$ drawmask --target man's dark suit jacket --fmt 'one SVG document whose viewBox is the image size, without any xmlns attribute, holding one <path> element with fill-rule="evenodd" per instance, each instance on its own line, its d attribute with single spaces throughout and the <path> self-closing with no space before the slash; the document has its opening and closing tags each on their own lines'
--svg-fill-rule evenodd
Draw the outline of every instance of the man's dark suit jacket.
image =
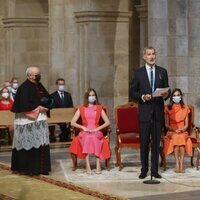
<svg viewBox="0 0 200 200">
<path fill-rule="evenodd" d="M 59 91 L 56 91 L 52 93 L 51 96 L 53 97 L 54 101 L 54 107 L 57 108 L 68 108 L 73 107 L 73 103 L 72 98 L 70 93 L 64 91 L 64 104 L 62 104 L 62 101 L 58 92 Z"/>
<path fill-rule="evenodd" d="M 139 121 L 142 122 L 147 122 L 151 120 L 155 117 L 156 121 L 163 121 L 164 119 L 164 101 L 162 97 L 156 97 L 149 101 L 144 102 L 142 99 L 142 95 L 149 94 L 151 94 L 151 88 L 146 68 L 145 66 L 138 69 L 134 72 L 134 76 L 131 85 L 131 99 L 134 100 L 138 101 L 139 117 Z M 169 87 L 168 82 L 168 77 L 166 69 L 163 68 L 158 66 L 155 66 L 155 89 L 158 88 L 164 88 Z"/>
</svg>

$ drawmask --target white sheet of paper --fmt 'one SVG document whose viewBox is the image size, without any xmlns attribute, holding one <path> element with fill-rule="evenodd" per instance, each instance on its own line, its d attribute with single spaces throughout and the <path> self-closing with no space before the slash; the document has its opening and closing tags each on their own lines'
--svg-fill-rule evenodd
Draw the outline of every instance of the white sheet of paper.
<svg viewBox="0 0 200 200">
<path fill-rule="evenodd" d="M 152 95 L 154 97 L 158 97 L 163 95 L 161 94 L 168 92 L 169 88 L 169 87 L 165 88 L 156 88 L 156 90 L 154 91 Z"/>
</svg>

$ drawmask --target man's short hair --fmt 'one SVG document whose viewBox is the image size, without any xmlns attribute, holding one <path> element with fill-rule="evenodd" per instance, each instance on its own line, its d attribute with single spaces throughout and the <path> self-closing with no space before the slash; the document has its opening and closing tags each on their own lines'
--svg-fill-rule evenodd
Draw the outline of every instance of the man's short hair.
<svg viewBox="0 0 200 200">
<path fill-rule="evenodd" d="M 28 66 L 26 70 L 26 74 L 27 76 L 31 75 L 32 72 L 34 68 L 38 68 L 39 69 L 37 66 L 33 65 L 29 66 Z"/>
<path fill-rule="evenodd" d="M 144 48 L 143 51 L 143 55 L 145 55 L 146 51 L 149 50 L 153 49 L 155 53 L 156 53 L 156 52 L 155 48 L 151 46 L 148 46 Z"/>
<path fill-rule="evenodd" d="M 63 78 L 59 78 L 56 80 L 56 84 L 58 84 L 59 81 L 63 81 L 65 85 L 65 80 Z"/>
</svg>

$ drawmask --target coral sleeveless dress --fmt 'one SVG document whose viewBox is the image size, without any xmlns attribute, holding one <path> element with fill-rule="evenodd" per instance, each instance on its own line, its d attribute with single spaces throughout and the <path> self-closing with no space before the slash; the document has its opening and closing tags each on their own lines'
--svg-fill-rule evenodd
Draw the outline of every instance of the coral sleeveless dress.
<svg viewBox="0 0 200 200">
<path fill-rule="evenodd" d="M 78 136 L 74 137 L 72 141 L 72 143 L 69 149 L 71 153 L 76 154 L 78 158 L 83 159 L 84 159 L 87 154 L 93 154 L 101 159 L 106 159 L 110 157 L 111 155 L 109 146 L 109 142 L 103 135 L 101 131 L 93 132 L 89 132 L 81 131 Z M 101 116 L 102 106 L 98 105 L 97 105 L 90 107 L 86 107 L 82 106 L 79 108 L 81 116 L 83 126 L 84 126 L 90 129 L 94 129 L 99 126 L 98 124 Z"/>
<path fill-rule="evenodd" d="M 174 150 L 174 146 L 185 146 L 185 150 L 189 156 L 192 156 L 192 143 L 189 137 L 188 136 L 188 132 L 186 131 L 182 133 L 177 134 L 179 133 L 168 131 L 167 134 L 166 138 L 164 140 L 164 152 L 166 155 L 171 154 Z M 172 108 L 170 111 L 167 107 L 165 108 L 165 112 L 168 116 L 169 118 L 169 123 L 170 127 L 177 129 L 179 128 L 183 128 L 184 126 L 185 119 L 188 115 L 190 111 L 189 107 L 185 105 L 182 109 L 180 104 L 173 104 Z"/>
<path fill-rule="evenodd" d="M 13 100 L 10 99 L 8 104 L 4 104 L 0 99 L 0 110 L 11 110 L 13 105 Z"/>
</svg>

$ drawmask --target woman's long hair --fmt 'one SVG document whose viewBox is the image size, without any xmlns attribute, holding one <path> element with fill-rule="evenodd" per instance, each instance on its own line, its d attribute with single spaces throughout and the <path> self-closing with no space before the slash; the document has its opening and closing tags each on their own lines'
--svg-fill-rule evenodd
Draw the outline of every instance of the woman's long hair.
<svg viewBox="0 0 200 200">
<path fill-rule="evenodd" d="M 9 95 L 8 99 L 7 99 L 9 102 L 10 98 L 10 93 L 8 89 L 6 88 L 8 87 L 4 87 L 0 89 L 0 100 L 4 99 L 2 97 L 3 90 L 5 90 L 6 89 Z"/>
<path fill-rule="evenodd" d="M 96 101 L 95 100 L 94 105 L 99 105 L 100 104 L 98 100 L 98 97 L 96 91 L 92 88 L 90 88 L 85 92 L 84 97 L 84 106 L 87 107 L 89 102 L 88 101 L 89 93 L 92 91 L 95 93 Z"/>
<path fill-rule="evenodd" d="M 185 104 L 184 103 L 183 98 L 183 94 L 181 90 L 182 89 L 176 88 L 172 91 L 170 98 L 170 101 L 168 105 L 167 106 L 169 110 L 171 110 L 174 103 L 173 101 L 173 97 L 174 93 L 178 91 L 180 93 L 181 97 L 181 99 L 180 104 L 182 108 L 183 108 Z"/>
</svg>

